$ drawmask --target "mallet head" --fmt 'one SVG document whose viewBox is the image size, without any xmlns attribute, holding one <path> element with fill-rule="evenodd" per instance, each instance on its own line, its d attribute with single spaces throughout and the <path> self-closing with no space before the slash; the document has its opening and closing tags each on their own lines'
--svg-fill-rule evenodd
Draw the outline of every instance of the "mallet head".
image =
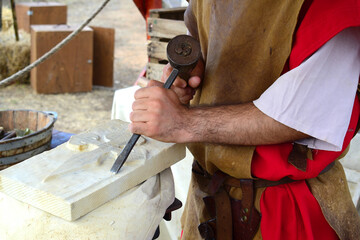
<svg viewBox="0 0 360 240">
<path fill-rule="evenodd" d="M 188 35 L 179 35 L 170 40 L 167 46 L 167 55 L 169 62 L 173 68 L 179 69 L 179 75 L 183 80 L 188 80 L 189 75 L 196 65 L 198 61 L 201 56 L 201 50 L 199 41 L 192 37 Z"/>
</svg>

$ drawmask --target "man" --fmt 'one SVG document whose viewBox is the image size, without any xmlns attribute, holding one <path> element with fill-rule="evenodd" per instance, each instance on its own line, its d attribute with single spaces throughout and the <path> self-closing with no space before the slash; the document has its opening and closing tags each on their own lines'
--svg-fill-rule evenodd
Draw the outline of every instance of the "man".
<svg viewBox="0 0 360 240">
<path fill-rule="evenodd" d="M 359 101 L 356 94 L 360 70 L 360 17 L 359 1 L 352 0 L 274 1 L 267 0 L 209 1 L 191 0 L 185 15 L 185 22 L 191 35 L 200 40 L 203 58 L 194 70 L 188 84 L 179 78 L 171 90 L 162 89 L 157 82 L 151 82 L 150 86 L 135 93 L 130 130 L 162 141 L 187 143 L 194 157 L 193 173 L 186 206 L 182 220 L 185 239 L 357 239 L 360 234 L 360 219 L 352 203 L 342 168 L 338 161 L 355 133 L 360 111 Z M 196 93 L 190 108 L 186 105 L 196 89 Z M 164 69 L 164 78 L 169 75 L 170 66 Z"/>
</svg>

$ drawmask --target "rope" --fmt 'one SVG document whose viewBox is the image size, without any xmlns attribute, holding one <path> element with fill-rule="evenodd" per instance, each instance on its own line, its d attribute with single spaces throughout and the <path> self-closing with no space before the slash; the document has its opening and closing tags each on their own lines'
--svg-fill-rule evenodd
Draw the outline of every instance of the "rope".
<svg viewBox="0 0 360 240">
<path fill-rule="evenodd" d="M 105 0 L 99 8 L 85 21 L 82 24 L 79 28 L 74 31 L 48 52 L 31 64 L 16 73 L 9 77 L 1 81 L 0 82 L 0 88 L 5 87 L 12 84 L 13 83 L 20 77 L 25 74 L 29 72 L 34 68 L 43 62 L 59 50 L 66 44 L 74 38 L 83 28 L 89 24 L 108 3 L 111 0 Z"/>
</svg>

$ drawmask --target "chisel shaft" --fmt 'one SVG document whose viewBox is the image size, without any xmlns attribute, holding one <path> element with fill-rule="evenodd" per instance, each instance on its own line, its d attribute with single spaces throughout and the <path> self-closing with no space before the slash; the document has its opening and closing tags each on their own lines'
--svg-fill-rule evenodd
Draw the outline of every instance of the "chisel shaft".
<svg viewBox="0 0 360 240">
<path fill-rule="evenodd" d="M 116 173 L 114 174 L 118 173 L 121 168 L 127 159 L 133 148 L 141 135 L 137 134 L 133 134 L 132 136 L 120 154 L 117 158 L 111 169 L 111 172 Z M 179 70 L 174 68 L 166 81 L 163 87 L 167 89 L 170 89 L 172 85 L 179 73 Z"/>
</svg>

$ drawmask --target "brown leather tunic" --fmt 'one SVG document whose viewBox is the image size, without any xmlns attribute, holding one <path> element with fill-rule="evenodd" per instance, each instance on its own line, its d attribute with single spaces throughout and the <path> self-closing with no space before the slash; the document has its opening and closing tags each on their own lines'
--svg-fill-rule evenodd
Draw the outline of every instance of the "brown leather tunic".
<svg viewBox="0 0 360 240">
<path fill-rule="evenodd" d="M 302 5 L 302 0 L 273 1 L 269 0 L 251 1 L 242 0 L 228 1 L 206 0 L 202 1 L 190 1 L 190 5 L 185 15 L 185 21 L 192 35 L 199 38 L 202 48 L 203 56 L 206 63 L 205 68 L 205 77 L 201 87 L 198 91 L 191 105 L 217 105 L 243 103 L 255 100 L 280 76 L 291 51 L 293 33 L 297 23 L 297 17 Z M 250 165 L 254 147 L 242 146 L 225 146 L 206 144 L 193 144 L 189 146 L 195 158 L 211 173 L 219 169 L 237 178 L 251 178 Z"/>
</svg>

